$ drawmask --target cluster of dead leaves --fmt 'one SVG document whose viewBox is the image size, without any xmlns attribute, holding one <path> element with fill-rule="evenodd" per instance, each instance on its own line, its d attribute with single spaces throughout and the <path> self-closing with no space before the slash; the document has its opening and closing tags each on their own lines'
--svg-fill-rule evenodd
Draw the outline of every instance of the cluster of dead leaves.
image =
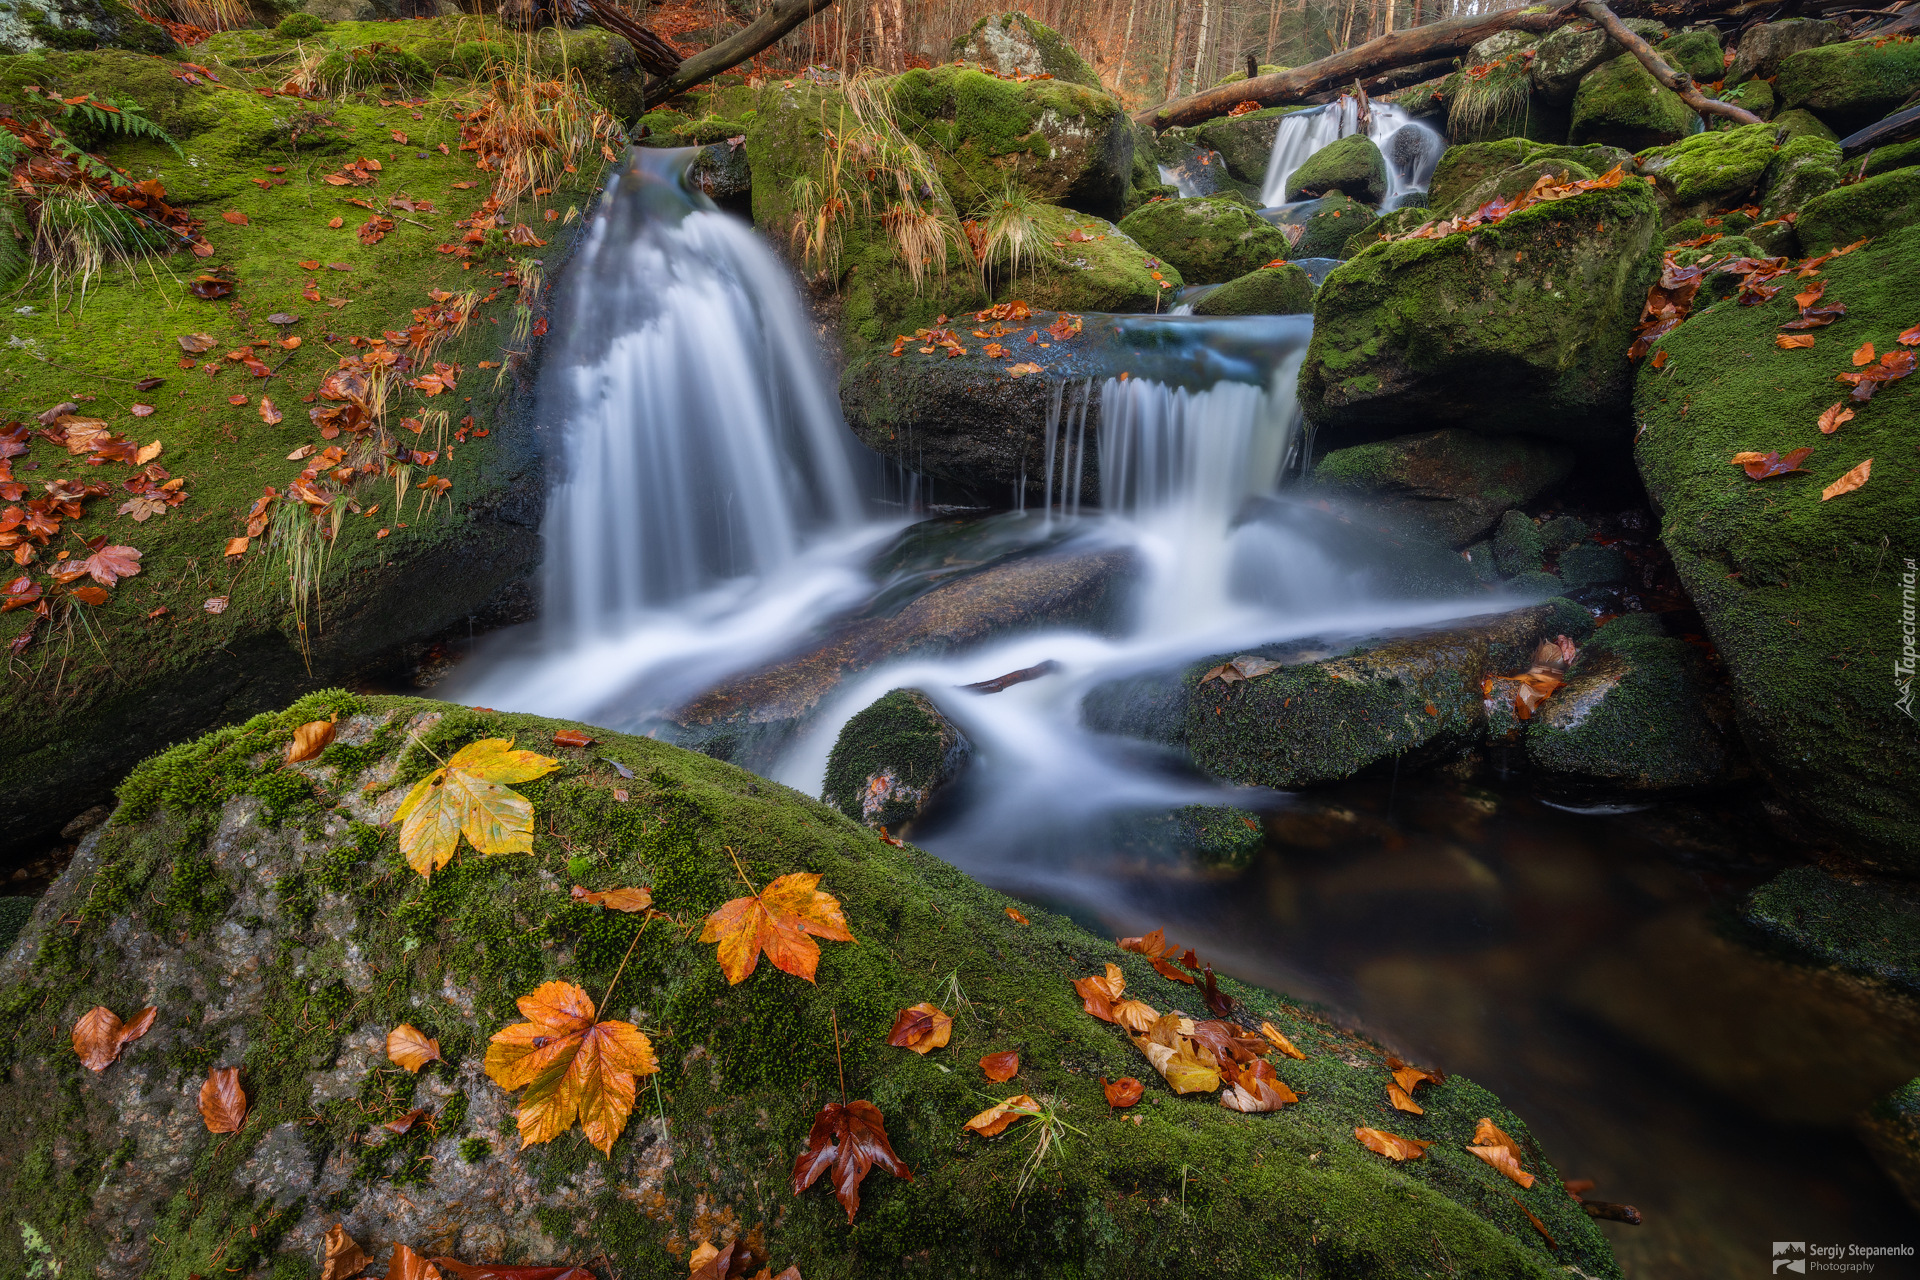
<svg viewBox="0 0 1920 1280">
<path fill-rule="evenodd" d="M 1528 721 L 1539 706 L 1565 683 L 1566 674 L 1577 657 L 1577 646 L 1568 636 L 1560 635 L 1537 646 L 1529 669 L 1517 675 L 1489 677 L 1482 681 L 1482 698 L 1491 700 L 1503 686 L 1516 718 L 1523 722 Z"/>
<path fill-rule="evenodd" d="M 1209 669 L 1200 679 L 1199 684 L 1203 685 L 1211 681 L 1218 680 L 1225 685 L 1258 678 L 1280 669 L 1285 664 L 1254 655 L 1243 655 Z"/>
<path fill-rule="evenodd" d="M 539 1266 L 496 1264 L 470 1264 L 445 1256 L 425 1257 L 405 1244 L 394 1243 L 386 1274 L 388 1280 L 505 1280 L 597 1280 L 592 1271 L 578 1265 Z M 320 1280 L 349 1280 L 362 1274 L 372 1261 L 360 1246 L 338 1222 L 325 1236 Z M 798 1270 L 792 1268 L 773 1280 L 799 1280 Z M 716 1272 L 713 1278 L 734 1273 Z M 695 1277 L 702 1275 L 696 1265 Z"/>
<path fill-rule="evenodd" d="M 166 241 L 188 244 L 199 258 L 212 256 L 213 248 L 199 232 L 203 224 L 182 209 L 169 205 L 165 186 L 155 177 L 133 182 L 129 173 L 76 146 L 54 120 L 46 116 L 26 121 L 9 113 L 0 115 L 0 125 L 17 140 L 10 168 L 11 187 L 32 210 L 55 191 L 81 191 L 114 205 L 128 217 Z M 81 106 L 109 115 L 120 115 L 120 108 L 86 94 L 64 97 L 29 84 L 20 90 L 26 99 L 38 98 L 61 110 Z M 111 173 L 129 181 L 117 183 L 102 174 Z"/>
<path fill-rule="evenodd" d="M 108 1007 L 100 1006 L 87 1011 L 76 1023 L 70 1035 L 70 1044 L 84 1066 L 98 1075 L 113 1064 L 127 1045 L 145 1036 L 153 1025 L 158 1010 L 149 1005 L 124 1022 Z M 198 1105 L 208 1132 L 219 1134 L 237 1132 L 248 1114 L 248 1099 L 239 1082 L 238 1068 L 210 1068 L 199 1094 Z"/>
<path fill-rule="evenodd" d="M 1497 199 L 1464 216 L 1428 222 L 1408 232 L 1382 238 L 1390 240 L 1438 239 L 1463 231 L 1494 225 L 1516 212 L 1536 204 L 1559 201 L 1584 192 L 1618 187 L 1626 176 L 1623 167 L 1617 166 L 1599 177 L 1569 181 L 1557 181 L 1553 173 L 1543 174 L 1527 191 L 1509 199 Z"/>
</svg>

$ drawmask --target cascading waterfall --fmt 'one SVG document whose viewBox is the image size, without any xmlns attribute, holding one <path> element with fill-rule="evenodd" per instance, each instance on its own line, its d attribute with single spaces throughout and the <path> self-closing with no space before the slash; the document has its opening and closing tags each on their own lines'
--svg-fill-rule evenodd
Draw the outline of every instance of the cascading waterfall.
<svg viewBox="0 0 1920 1280">
<path fill-rule="evenodd" d="M 1441 133 L 1396 105 L 1371 102 L 1365 132 L 1387 159 L 1388 189 L 1383 208 L 1397 207 L 1401 197 L 1426 190 L 1446 143 Z M 1338 139 L 1360 131 L 1359 105 L 1352 96 L 1344 96 L 1320 108 L 1290 114 L 1280 119 L 1262 190 L 1262 204 L 1271 207 L 1285 203 L 1287 184 L 1293 173 L 1313 154 Z"/>
</svg>

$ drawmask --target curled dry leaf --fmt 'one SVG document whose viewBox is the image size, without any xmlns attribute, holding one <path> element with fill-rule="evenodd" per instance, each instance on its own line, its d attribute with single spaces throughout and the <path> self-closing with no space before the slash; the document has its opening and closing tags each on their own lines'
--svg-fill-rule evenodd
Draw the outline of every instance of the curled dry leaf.
<svg viewBox="0 0 1920 1280">
<path fill-rule="evenodd" d="M 283 419 L 283 414 L 275 405 L 270 397 L 263 396 L 257 407 L 259 415 L 266 425 L 278 425 Z"/>
<path fill-rule="evenodd" d="M 402 1023 L 387 1034 L 386 1051 L 391 1061 L 412 1073 L 416 1073 L 429 1062 L 442 1060 L 437 1039 L 431 1038 L 410 1024 Z"/>
<path fill-rule="evenodd" d="M 1004 1051 L 986 1055 L 981 1058 L 979 1064 L 983 1072 L 990 1081 L 997 1083 L 1003 1082 L 1018 1074 L 1020 1061 L 1017 1051 Z"/>
<path fill-rule="evenodd" d="M 1029 918 L 1014 908 L 1010 907 L 1005 907 L 1004 911 L 1007 916 L 1016 923 L 1026 927 L 1031 923 Z"/>
<path fill-rule="evenodd" d="M 1220 1071 L 1211 1053 L 1196 1046 L 1192 1038 L 1180 1030 L 1184 1020 L 1177 1012 L 1169 1012 L 1158 1019 L 1145 1035 L 1132 1037 L 1133 1041 L 1176 1093 L 1210 1092 L 1221 1087 Z"/>
<path fill-rule="evenodd" d="M 506 1027 L 491 1038 L 484 1065 L 487 1075 L 508 1092 L 524 1087 L 516 1119 L 524 1146 L 547 1142 L 569 1131 L 577 1118 L 588 1141 L 605 1155 L 623 1130 L 634 1103 L 637 1077 L 659 1071 L 649 1039 L 632 1024 L 614 1020 L 595 1022 L 595 1006 L 584 990 L 565 982 L 547 982 L 516 1002 L 527 1022 Z"/>
<path fill-rule="evenodd" d="M 97 1073 L 103 1071 L 116 1060 L 125 1045 L 145 1035 L 156 1017 L 156 1008 L 151 1006 L 140 1011 L 125 1023 L 107 1007 L 98 1006 L 82 1016 L 75 1025 L 71 1034 L 72 1047 L 84 1066 Z"/>
<path fill-rule="evenodd" d="M 417 1107 L 385 1123 L 383 1127 L 397 1134 L 403 1134 L 409 1131 L 424 1118 L 430 1114 L 430 1109 L 425 1107 Z"/>
<path fill-rule="evenodd" d="M 595 741 L 591 736 L 580 730 L 574 729 L 557 730 L 553 736 L 554 743 L 559 746 L 581 748 L 592 745 Z"/>
<path fill-rule="evenodd" d="M 1916 325 L 1900 333 L 1896 339 L 1897 343 L 1904 346 L 1913 346 L 1920 345 L 1920 325 Z"/>
<path fill-rule="evenodd" d="M 1432 1145 L 1431 1141 L 1409 1139 L 1374 1128 L 1358 1127 L 1354 1129 L 1354 1137 L 1370 1150 L 1399 1162 L 1424 1157 L 1426 1148 Z"/>
<path fill-rule="evenodd" d="M 1557 1243 L 1547 1229 L 1543 1222 L 1515 1196 L 1508 1195 L 1526 1217 L 1530 1223 L 1545 1241 L 1549 1248 L 1557 1250 Z M 1636 1209 L 1631 1220 L 1637 1224 L 1639 1217 Z M 1631 1209 L 1630 1205 L 1621 1207 Z"/>
<path fill-rule="evenodd" d="M 1417 1115 L 1424 1114 L 1424 1108 L 1414 1101 L 1408 1091 L 1395 1081 L 1387 1085 L 1387 1091 L 1390 1102 L 1398 1110 Z"/>
<path fill-rule="evenodd" d="M 1144 1085 L 1137 1079 L 1129 1076 L 1110 1081 L 1102 1076 L 1101 1080 L 1104 1096 L 1111 1107 L 1120 1108 L 1132 1107 L 1140 1101 L 1144 1094 Z"/>
<path fill-rule="evenodd" d="M 578 885 L 573 885 L 570 895 L 573 900 L 615 911 L 630 913 L 637 913 L 649 910 L 652 902 L 650 889 L 642 887 L 624 887 L 603 891 L 589 891 Z"/>
<path fill-rule="evenodd" d="M 1818 421 L 1819 428 L 1823 434 L 1832 434 L 1841 426 L 1855 417 L 1855 411 L 1845 407 L 1843 403 L 1838 403 L 1823 411 Z"/>
<path fill-rule="evenodd" d="M 1221 1106 L 1244 1113 L 1268 1113 L 1299 1101 L 1298 1097 L 1285 1082 L 1279 1080 L 1271 1065 L 1262 1058 L 1228 1069 L 1228 1086 L 1221 1094 Z"/>
<path fill-rule="evenodd" d="M 1821 496 L 1823 502 L 1861 488 L 1870 478 L 1872 462 L 1870 457 L 1852 468 L 1824 489 Z"/>
<path fill-rule="evenodd" d="M 370 1260 L 357 1243 L 346 1231 L 343 1224 L 338 1223 L 327 1232 L 324 1241 L 324 1257 L 320 1280 L 350 1280 L 366 1268 Z"/>
<path fill-rule="evenodd" d="M 1305 1060 L 1305 1054 L 1297 1049 L 1290 1040 L 1268 1021 L 1262 1021 L 1258 1032 L 1285 1056 L 1299 1060 Z"/>
<path fill-rule="evenodd" d="M 791 1176 L 794 1193 L 800 1195 L 831 1168 L 834 1189 L 851 1225 L 860 1203 L 860 1185 L 875 1165 L 905 1180 L 912 1180 L 911 1171 L 891 1148 L 881 1110 L 869 1101 L 859 1100 L 847 1104 L 829 1103 L 816 1115 L 809 1133 L 807 1149 L 795 1160 Z"/>
<path fill-rule="evenodd" d="M 1158 1011 L 1140 1000 L 1128 999 L 1113 1003 L 1110 1009 L 1111 1020 L 1136 1034 L 1145 1032 L 1160 1016 Z"/>
<path fill-rule="evenodd" d="M 444 1280 L 442 1274 L 432 1263 L 406 1245 L 396 1242 L 394 1245 L 386 1280 Z"/>
<path fill-rule="evenodd" d="M 1776 452 L 1761 453 L 1748 451 L 1735 454 L 1730 460 L 1730 465 L 1741 466 L 1749 478 L 1755 480 L 1764 480 L 1807 469 L 1800 465 L 1813 452 L 1809 446 L 1781 455 Z"/>
<path fill-rule="evenodd" d="M 718 943 L 716 957 L 732 985 L 742 981 L 753 972 L 763 949 L 775 968 L 813 982 L 820 951 L 809 935 L 844 942 L 857 941 L 848 929 L 838 900 L 816 888 L 822 876 L 815 873 L 791 873 L 773 881 L 759 894 L 730 900 L 708 916 L 699 941 Z"/>
<path fill-rule="evenodd" d="M 392 821 L 401 823 L 400 848 L 410 865 L 424 877 L 450 861 L 463 833 L 479 854 L 532 852 L 533 804 L 503 784 L 530 781 L 552 771 L 560 762 L 529 751 L 514 751 L 509 739 L 482 739 L 463 747 L 443 766 L 420 781 L 401 804 Z"/>
<path fill-rule="evenodd" d="M 1468 1145 L 1467 1150 L 1487 1163 L 1511 1180 L 1524 1188 L 1530 1188 L 1535 1180 L 1534 1176 L 1521 1168 L 1511 1149 L 1504 1146 Z"/>
<path fill-rule="evenodd" d="M 1040 1114 L 1039 1104 L 1029 1095 L 1022 1094 L 1007 1098 L 980 1112 L 965 1123 L 964 1128 L 987 1138 L 997 1136 L 1020 1118 Z"/>
<path fill-rule="evenodd" d="M 923 1002 L 899 1012 L 887 1039 L 889 1045 L 908 1049 L 923 1056 L 934 1049 L 944 1047 L 949 1043 L 953 1019 L 931 1003 Z"/>
<path fill-rule="evenodd" d="M 1489 1117 L 1481 1117 L 1477 1122 L 1476 1129 L 1471 1141 L 1474 1144 L 1501 1148 L 1509 1154 L 1517 1165 L 1523 1155 L 1516 1142 L 1493 1123 Z"/>
<path fill-rule="evenodd" d="M 1423 1084 L 1442 1084 L 1445 1078 L 1443 1074 L 1408 1065 L 1395 1058 L 1389 1058 L 1387 1064 L 1397 1084 L 1410 1094 Z"/>
<path fill-rule="evenodd" d="M 285 754 L 286 763 L 297 763 L 316 758 L 332 741 L 335 734 L 335 725 L 332 719 L 306 723 L 296 728 Z"/>
<path fill-rule="evenodd" d="M 213 335 L 201 332 L 197 332 L 177 337 L 176 343 L 185 351 L 191 354 L 205 353 L 218 345 L 218 339 Z"/>
<path fill-rule="evenodd" d="M 138 449 L 135 458 L 135 465 L 143 467 L 161 455 L 163 449 L 162 442 L 157 439 Z"/>
<path fill-rule="evenodd" d="M 240 1128 L 247 1115 L 248 1101 L 239 1081 L 239 1068 L 209 1068 L 208 1076 L 199 1094 L 199 1108 L 209 1133 L 233 1133 Z"/>
</svg>

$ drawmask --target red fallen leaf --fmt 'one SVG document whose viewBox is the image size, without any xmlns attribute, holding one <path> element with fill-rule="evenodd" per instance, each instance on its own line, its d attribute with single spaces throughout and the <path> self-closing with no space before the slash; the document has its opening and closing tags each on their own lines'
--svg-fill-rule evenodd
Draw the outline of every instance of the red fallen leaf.
<svg viewBox="0 0 1920 1280">
<path fill-rule="evenodd" d="M 135 403 L 130 406 L 130 412 L 137 417 L 143 417 L 151 416 L 156 410 L 155 406 L 142 403 Z"/>
<path fill-rule="evenodd" d="M 1156 957 L 1150 959 L 1150 964 L 1162 977 L 1190 985 L 1196 985 L 1196 980 L 1192 975 L 1174 967 L 1161 958 Z"/>
<path fill-rule="evenodd" d="M 1818 421 L 1819 429 L 1825 434 L 1832 434 L 1842 425 L 1856 416 L 1854 410 L 1845 408 L 1843 404 L 1835 404 L 1822 413 Z"/>
<path fill-rule="evenodd" d="M 140 550 L 122 545 L 106 545 L 104 538 L 98 540 L 99 545 L 90 544 L 94 552 L 84 559 L 71 559 L 63 562 L 51 572 L 63 583 L 85 576 L 90 576 L 100 585 L 110 587 L 116 585 L 120 578 L 135 576 L 140 572 Z"/>
<path fill-rule="evenodd" d="M 1138 1079 L 1131 1077 L 1123 1077 L 1109 1082 L 1103 1075 L 1101 1081 L 1104 1095 L 1110 1106 L 1117 1108 L 1128 1108 L 1138 1103 L 1144 1095 L 1144 1086 Z"/>
<path fill-rule="evenodd" d="M 1897 343 L 1904 346 L 1913 346 L 1920 345 L 1920 323 L 1898 334 L 1896 339 Z"/>
<path fill-rule="evenodd" d="M 394 1119 L 385 1123 L 383 1127 L 397 1134 L 405 1134 L 423 1119 L 431 1114 L 430 1109 L 425 1107 L 417 1107 Z"/>
<path fill-rule="evenodd" d="M 317 271 L 320 267 L 320 263 L 316 260 L 304 260 L 297 263 L 303 270 L 310 271 Z"/>
<path fill-rule="evenodd" d="M 583 731 L 574 729 L 555 731 L 553 738 L 554 744 L 562 746 L 583 748 L 592 744 L 597 741 Z"/>
<path fill-rule="evenodd" d="M 1813 452 L 1809 446 L 1791 451 L 1784 456 L 1777 453 L 1741 452 L 1730 458 L 1730 464 L 1742 467 L 1750 479 L 1763 480 L 1807 469 L 1799 465 Z"/>
<path fill-rule="evenodd" d="M 82 587 L 71 589 L 68 594 L 82 603 L 95 607 L 103 606 L 108 600 L 108 593 L 100 587 Z"/>
<path fill-rule="evenodd" d="M 985 1055 L 980 1060 L 980 1065 L 983 1072 L 990 1081 L 997 1083 L 1003 1082 L 1018 1074 L 1020 1061 L 1018 1053 L 1013 1050 Z"/>
<path fill-rule="evenodd" d="M 391 131 L 391 137 L 394 142 L 402 145 L 406 145 L 408 141 L 408 136 L 405 132 L 395 129 Z"/>
<path fill-rule="evenodd" d="M 243 406 L 248 403 L 249 397 L 242 394 L 236 394 L 228 397 L 228 403 L 234 407 Z"/>
<path fill-rule="evenodd" d="M 245 213 L 237 211 L 226 211 L 221 215 L 223 220 L 231 224 L 241 226 L 249 225 L 249 219 Z"/>
<path fill-rule="evenodd" d="M 10 581 L 2 590 L 7 598 L 0 604 L 0 613 L 10 612 L 15 609 L 28 607 L 39 601 L 43 594 L 43 585 L 23 576 Z"/>
<path fill-rule="evenodd" d="M 906 1048 L 922 1056 L 949 1043 L 953 1019 L 932 1003 L 923 1002 L 899 1012 L 887 1038 L 887 1043 L 892 1046 Z"/>
<path fill-rule="evenodd" d="M 126 1024 L 110 1009 L 101 1006 L 91 1010 L 76 1023 L 71 1034 L 72 1047 L 84 1066 L 97 1073 L 102 1072 L 117 1059 L 125 1045 L 144 1036 L 151 1027 L 157 1012 L 152 1005 L 136 1013 Z"/>
<path fill-rule="evenodd" d="M 1854 467 L 1824 489 L 1821 496 L 1823 502 L 1858 489 L 1864 485 L 1870 477 L 1872 460 L 1870 457 Z"/>
<path fill-rule="evenodd" d="M 855 1101 L 847 1104 L 827 1103 L 815 1117 L 809 1133 L 807 1150 L 795 1159 L 791 1177 L 794 1192 L 798 1197 L 831 1168 L 836 1196 L 852 1222 L 860 1202 L 860 1184 L 875 1165 L 905 1180 L 912 1180 L 911 1171 L 891 1148 L 881 1111 L 869 1101 Z"/>
<path fill-rule="evenodd" d="M 1829 306 L 1804 309 L 1799 319 L 1782 324 L 1780 328 L 1784 330 L 1802 330 L 1822 327 L 1833 323 L 1846 314 L 1847 310 L 1844 304 L 1835 303 Z"/>
<path fill-rule="evenodd" d="M 1805 291 L 1794 296 L 1793 300 L 1797 308 L 1803 311 L 1810 307 L 1822 297 L 1829 281 L 1820 280 Z"/>
<path fill-rule="evenodd" d="M 209 1068 L 207 1079 L 199 1094 L 199 1107 L 208 1131 L 212 1133 L 235 1133 L 244 1122 L 248 1109 L 248 1100 L 238 1080 L 238 1068 Z"/>
</svg>

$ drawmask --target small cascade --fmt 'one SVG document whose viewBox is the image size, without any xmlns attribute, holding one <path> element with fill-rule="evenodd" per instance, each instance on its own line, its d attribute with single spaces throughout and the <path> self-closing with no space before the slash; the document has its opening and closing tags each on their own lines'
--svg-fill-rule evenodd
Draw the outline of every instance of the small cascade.
<svg viewBox="0 0 1920 1280">
<path fill-rule="evenodd" d="M 1050 524 L 1054 517 L 1056 492 L 1060 517 L 1077 517 L 1080 513 L 1086 465 L 1086 424 L 1092 393 L 1091 378 L 1077 382 L 1057 382 L 1053 387 L 1046 423 L 1044 441 L 1044 483 L 1045 520 Z M 1058 487 L 1055 482 L 1057 462 Z"/>
<path fill-rule="evenodd" d="M 1387 161 L 1388 189 L 1382 208 L 1397 208 L 1405 195 L 1425 191 L 1446 144 L 1443 135 L 1396 104 L 1371 102 L 1365 132 L 1381 150 Z M 1361 131 L 1358 101 L 1348 94 L 1321 108 L 1291 113 L 1280 119 L 1262 193 L 1262 203 L 1269 208 L 1284 203 L 1287 184 L 1293 173 L 1313 154 L 1342 137 Z"/>
</svg>

